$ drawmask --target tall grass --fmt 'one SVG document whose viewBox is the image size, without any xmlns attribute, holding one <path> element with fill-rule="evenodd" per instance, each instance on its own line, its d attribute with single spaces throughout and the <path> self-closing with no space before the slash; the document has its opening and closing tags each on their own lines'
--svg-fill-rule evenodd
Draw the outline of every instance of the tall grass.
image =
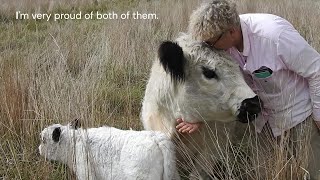
<svg viewBox="0 0 320 180">
<path fill-rule="evenodd" d="M 39 143 L 39 133 L 44 126 L 53 123 L 66 123 L 76 118 L 80 118 L 86 127 L 108 125 L 126 129 L 130 127 L 137 130 L 142 129 L 139 119 L 140 108 L 148 73 L 158 45 L 160 41 L 176 37 L 178 32 L 186 30 L 189 16 L 193 9 L 198 5 L 200 1 L 189 0 L 133 1 L 119 1 L 75 0 L 45 1 L 31 0 L 19 1 L 1 1 L 0 10 L 0 139 L 0 179 L 69 179 L 73 176 L 62 166 L 46 162 L 36 154 Z M 314 2 L 293 0 L 267 1 L 242 0 L 237 2 L 240 13 L 255 12 L 267 12 L 277 14 L 290 20 L 312 46 L 319 50 L 320 36 L 316 33 L 320 31 L 320 26 L 317 21 L 320 11 Z M 88 12 L 95 10 L 115 10 L 119 12 L 136 11 L 158 14 L 159 20 L 85 20 L 52 22 L 25 20 L 15 20 L 14 11 L 35 12 L 76 12 L 81 10 Z"/>
</svg>

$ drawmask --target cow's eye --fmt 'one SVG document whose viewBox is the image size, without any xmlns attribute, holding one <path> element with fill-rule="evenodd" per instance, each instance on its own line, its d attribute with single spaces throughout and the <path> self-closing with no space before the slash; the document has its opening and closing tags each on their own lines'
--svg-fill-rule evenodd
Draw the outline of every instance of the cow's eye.
<svg viewBox="0 0 320 180">
<path fill-rule="evenodd" d="M 202 67 L 202 72 L 205 77 L 209 79 L 216 78 L 214 79 L 218 79 L 218 77 L 214 70 L 212 70 L 206 67 Z"/>
</svg>

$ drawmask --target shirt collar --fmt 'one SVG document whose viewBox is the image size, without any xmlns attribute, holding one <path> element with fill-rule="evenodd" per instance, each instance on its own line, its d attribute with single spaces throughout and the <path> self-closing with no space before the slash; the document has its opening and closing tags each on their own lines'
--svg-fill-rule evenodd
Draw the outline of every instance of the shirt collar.
<svg viewBox="0 0 320 180">
<path fill-rule="evenodd" d="M 250 51 L 250 45 L 249 40 L 248 27 L 246 23 L 242 20 L 240 19 L 241 28 L 242 32 L 243 40 L 243 50 L 242 55 L 244 56 L 248 56 Z"/>
</svg>

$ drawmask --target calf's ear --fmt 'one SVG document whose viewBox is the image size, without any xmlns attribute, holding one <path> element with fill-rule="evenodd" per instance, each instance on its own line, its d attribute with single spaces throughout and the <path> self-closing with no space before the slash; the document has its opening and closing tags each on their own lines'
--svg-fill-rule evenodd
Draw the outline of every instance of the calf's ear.
<svg viewBox="0 0 320 180">
<path fill-rule="evenodd" d="M 54 129 L 52 134 L 52 138 L 54 142 L 58 142 L 60 138 L 61 133 L 61 129 L 62 128 L 58 127 Z"/>
<path fill-rule="evenodd" d="M 81 123 L 79 119 L 78 118 L 76 119 L 71 122 L 70 123 L 71 128 L 76 130 L 77 129 L 81 127 Z"/>
<path fill-rule="evenodd" d="M 184 81 L 185 77 L 185 73 L 184 71 L 186 60 L 185 60 L 182 48 L 176 43 L 169 41 L 165 41 L 160 44 L 158 51 L 158 56 L 161 64 L 166 72 L 170 74 L 171 78 L 176 81 Z"/>
</svg>

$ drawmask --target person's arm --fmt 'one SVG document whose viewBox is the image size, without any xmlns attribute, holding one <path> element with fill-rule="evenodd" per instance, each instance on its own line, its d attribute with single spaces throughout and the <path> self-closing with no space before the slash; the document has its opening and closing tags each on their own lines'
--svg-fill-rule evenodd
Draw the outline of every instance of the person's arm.
<svg viewBox="0 0 320 180">
<path fill-rule="evenodd" d="M 313 116 L 319 128 L 320 126 L 320 54 L 306 42 L 306 41 L 297 31 L 293 29 L 288 30 L 284 30 L 280 35 L 279 40 L 277 46 L 278 55 L 288 68 L 303 77 L 308 81 L 310 92 L 311 99 L 313 107 Z"/>
</svg>

